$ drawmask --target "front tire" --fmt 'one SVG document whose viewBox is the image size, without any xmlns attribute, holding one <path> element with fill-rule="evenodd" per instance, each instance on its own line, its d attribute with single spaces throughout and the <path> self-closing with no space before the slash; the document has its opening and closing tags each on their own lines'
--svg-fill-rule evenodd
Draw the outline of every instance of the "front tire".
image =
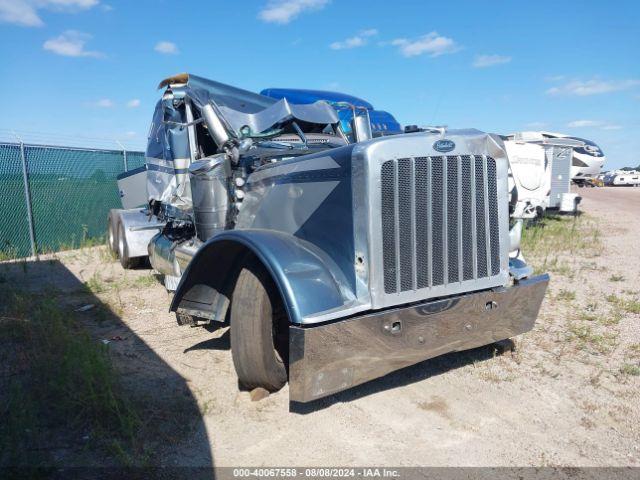
<svg viewBox="0 0 640 480">
<path fill-rule="evenodd" d="M 247 263 L 241 270 L 232 296 L 231 311 L 231 327 L 230 338 L 233 361 L 241 387 L 248 390 L 260 387 L 272 392 L 282 389 L 287 380 L 288 344 L 288 319 L 279 293 L 276 286 L 266 270 L 256 259 Z"/>
</svg>

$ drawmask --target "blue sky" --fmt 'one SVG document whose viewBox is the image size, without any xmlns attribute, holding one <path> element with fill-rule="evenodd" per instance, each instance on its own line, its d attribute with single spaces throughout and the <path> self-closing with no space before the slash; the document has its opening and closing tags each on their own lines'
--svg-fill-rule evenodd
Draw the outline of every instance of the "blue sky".
<svg viewBox="0 0 640 480">
<path fill-rule="evenodd" d="M 379 108 L 392 112 L 402 124 L 432 124 L 474 128 L 499 133 L 542 129 L 581 136 L 598 142 L 609 159 L 605 168 L 640 165 L 640 2 L 634 1 L 491 1 L 441 1 L 277 0 L 233 1 L 0 0 L 0 67 L 5 85 L 0 131 L 36 132 L 35 138 L 109 137 L 143 148 L 153 107 L 159 95 L 156 86 L 163 77 L 185 71 L 255 91 L 268 87 L 292 87 L 336 90 L 361 96 Z"/>
</svg>

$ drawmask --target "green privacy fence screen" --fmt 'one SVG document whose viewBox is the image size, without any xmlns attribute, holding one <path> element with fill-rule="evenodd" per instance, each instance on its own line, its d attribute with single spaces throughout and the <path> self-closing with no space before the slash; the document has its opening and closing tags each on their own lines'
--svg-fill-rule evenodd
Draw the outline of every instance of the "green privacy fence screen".
<svg viewBox="0 0 640 480">
<path fill-rule="evenodd" d="M 145 165 L 144 152 L 92 149 L 11 143 L 0 143 L 0 235 L 0 260 L 32 255 L 31 231 L 29 217 L 29 202 L 31 207 L 34 245 L 37 254 L 77 247 L 89 240 L 98 240 L 104 237 L 108 210 L 112 208 L 121 208 L 116 181 L 117 174 Z"/>
</svg>

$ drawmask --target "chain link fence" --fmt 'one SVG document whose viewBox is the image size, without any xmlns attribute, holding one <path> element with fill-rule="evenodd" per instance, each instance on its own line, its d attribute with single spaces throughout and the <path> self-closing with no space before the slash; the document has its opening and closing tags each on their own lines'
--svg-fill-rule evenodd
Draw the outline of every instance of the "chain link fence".
<svg viewBox="0 0 640 480">
<path fill-rule="evenodd" d="M 0 142 L 0 210 L 2 214 L 0 221 L 0 260 L 18 258 L 36 254 L 75 248 L 87 243 L 100 241 L 104 238 L 107 214 L 110 208 L 121 208 L 116 181 L 117 174 L 143 166 L 145 162 L 144 152 L 101 149 L 92 149 L 4 142 Z"/>
</svg>

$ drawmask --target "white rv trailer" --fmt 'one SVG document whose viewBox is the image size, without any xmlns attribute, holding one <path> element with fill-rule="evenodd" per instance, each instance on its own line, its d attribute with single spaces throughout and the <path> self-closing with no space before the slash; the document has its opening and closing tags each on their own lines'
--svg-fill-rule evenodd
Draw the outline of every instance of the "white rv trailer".
<svg viewBox="0 0 640 480">
<path fill-rule="evenodd" d="M 573 150 L 584 146 L 584 142 L 568 138 L 555 138 L 548 137 L 539 132 L 520 132 L 503 137 L 510 164 L 510 189 L 517 197 L 516 205 L 512 214 L 512 218 L 534 218 L 541 215 L 547 208 L 557 209 L 565 213 L 574 213 L 580 200 L 578 195 L 570 192 L 571 174 Z"/>
<path fill-rule="evenodd" d="M 618 177 L 622 177 L 624 182 L 626 181 L 625 176 L 629 176 L 632 172 L 626 170 L 622 170 L 618 169 L 614 170 L 608 171 L 604 174 L 603 181 L 606 186 L 610 186 L 614 185 L 614 180 Z M 617 179 L 618 184 L 621 182 L 619 178 Z"/>
<path fill-rule="evenodd" d="M 617 171 L 606 180 L 605 179 L 605 183 L 612 186 L 636 186 L 640 187 L 640 171 L 634 170 L 627 171 L 621 170 Z"/>
<path fill-rule="evenodd" d="M 602 178 L 604 185 L 608 186 L 612 184 L 612 182 L 616 175 L 618 175 L 625 172 L 621 170 L 613 170 L 602 173 Z"/>
<path fill-rule="evenodd" d="M 586 180 L 594 178 L 599 174 L 606 160 L 606 157 L 601 149 L 597 144 L 590 140 L 561 133 L 542 131 L 541 134 L 546 138 L 573 139 L 583 143 L 581 147 L 574 147 L 571 165 L 571 179 L 577 184 L 581 186 Z"/>
</svg>

